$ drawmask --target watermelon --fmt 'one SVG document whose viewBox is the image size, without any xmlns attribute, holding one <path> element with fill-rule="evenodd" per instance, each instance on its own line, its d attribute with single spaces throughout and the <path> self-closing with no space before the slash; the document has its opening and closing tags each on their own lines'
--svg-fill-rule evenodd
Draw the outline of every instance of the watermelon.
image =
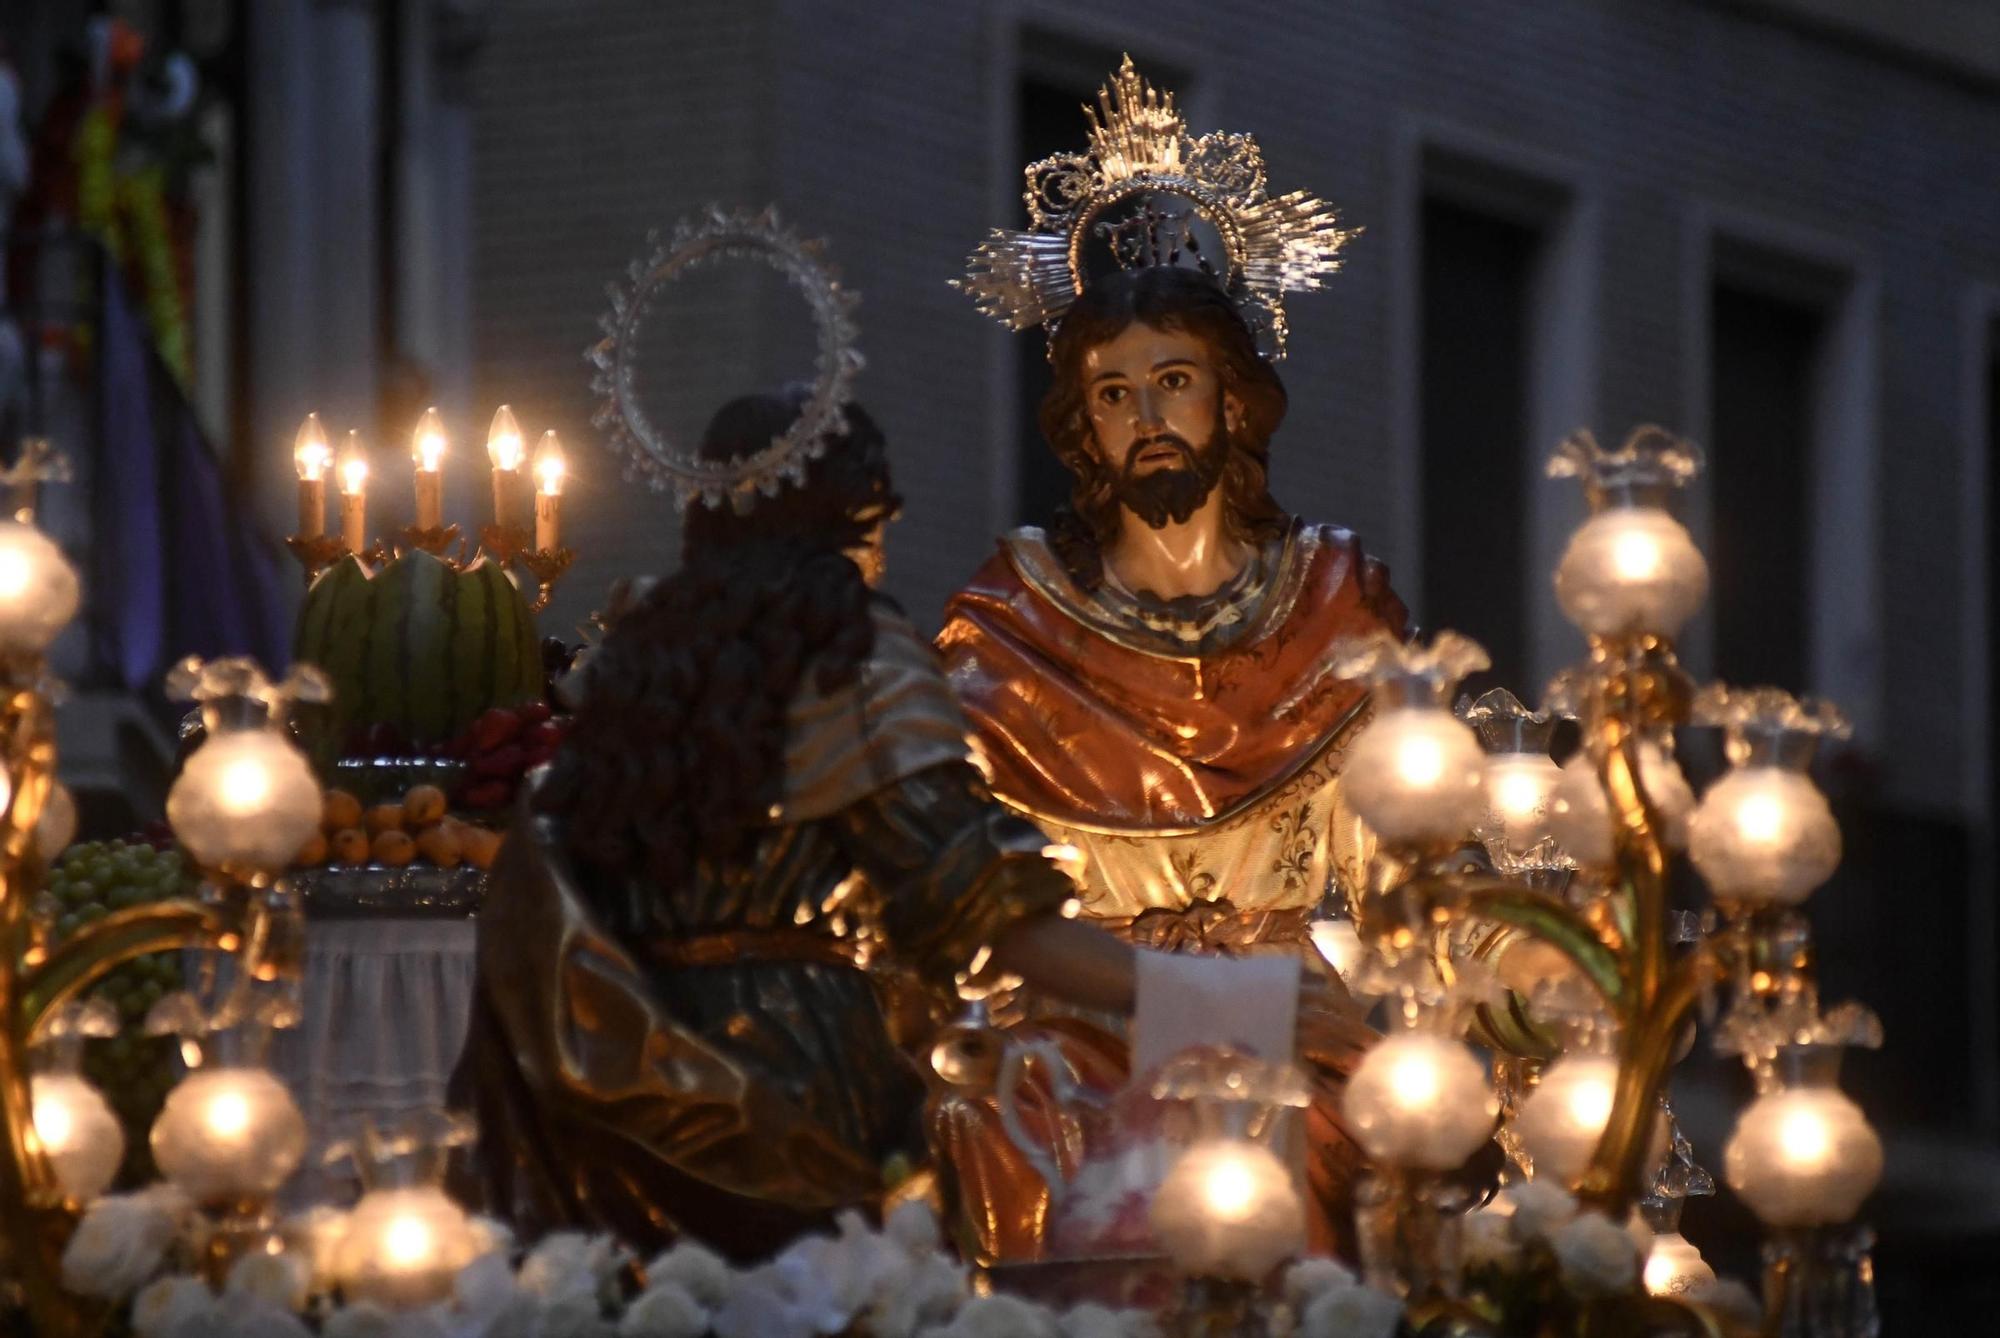
<svg viewBox="0 0 2000 1338">
<path fill-rule="evenodd" d="M 356 728 L 387 725 L 415 748 L 431 747 L 459 735 L 481 713 L 495 707 L 512 707 L 541 698 L 545 682 L 533 612 L 500 565 L 481 559 L 462 571 L 428 553 L 412 550 L 373 573 L 351 554 L 323 571 L 308 592 L 295 629 L 294 659 L 321 667 L 333 681 L 334 699 L 323 739 L 315 740 L 314 754 L 327 760 Z"/>
</svg>

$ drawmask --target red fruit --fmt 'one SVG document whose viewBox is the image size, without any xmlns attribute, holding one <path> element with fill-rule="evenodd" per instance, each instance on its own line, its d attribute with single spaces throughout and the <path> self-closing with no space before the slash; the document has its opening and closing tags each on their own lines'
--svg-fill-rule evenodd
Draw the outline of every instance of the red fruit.
<svg viewBox="0 0 2000 1338">
<path fill-rule="evenodd" d="M 510 780 L 494 779 L 467 787 L 461 794 L 460 801 L 465 808 L 477 811 L 491 810 L 505 807 L 512 797 L 514 786 Z"/>
<path fill-rule="evenodd" d="M 471 761 L 469 769 L 471 776 L 477 780 L 518 777 L 526 767 L 528 760 L 528 750 L 519 744 L 513 744 L 475 758 Z"/>
<path fill-rule="evenodd" d="M 516 714 L 503 708 L 491 708 L 478 717 L 467 732 L 467 739 L 473 753 L 488 753 L 503 746 L 515 737 L 521 727 L 521 721 Z"/>
<path fill-rule="evenodd" d="M 565 732 L 563 725 L 554 720 L 544 720 L 530 726 L 522 737 L 522 745 L 541 756 L 551 755 L 556 747 L 562 742 Z"/>
<path fill-rule="evenodd" d="M 517 715 L 525 725 L 535 725 L 548 720 L 553 712 L 545 701 L 534 701 L 517 708 Z"/>
</svg>

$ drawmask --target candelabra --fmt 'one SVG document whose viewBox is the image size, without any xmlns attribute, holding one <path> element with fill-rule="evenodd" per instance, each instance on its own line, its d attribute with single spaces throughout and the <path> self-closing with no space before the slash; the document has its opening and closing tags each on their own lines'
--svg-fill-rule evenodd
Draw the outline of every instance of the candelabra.
<svg viewBox="0 0 2000 1338">
<path fill-rule="evenodd" d="M 1722 988 L 1732 997 L 1717 1043 L 1746 1059 L 1762 1093 L 1740 1120 L 1725 1158 L 1728 1182 L 1780 1237 L 1769 1254 L 1776 1304 L 1828 1306 L 1866 1280 L 1865 1244 L 1838 1231 L 1880 1177 L 1881 1146 L 1858 1109 L 1831 1085 L 1839 1045 L 1872 1039 L 1872 1019 L 1854 1009 L 1820 1014 L 1806 924 L 1794 909 L 1837 864 L 1839 831 L 1806 770 L 1818 740 L 1846 733 L 1838 713 L 1770 690 L 1695 689 L 1671 642 L 1706 596 L 1707 566 L 1665 502 L 1700 466 L 1696 451 L 1657 429 L 1641 428 L 1616 452 L 1581 434 L 1563 445 L 1549 473 L 1582 480 L 1593 513 L 1571 540 L 1554 579 L 1560 607 L 1589 639 L 1589 657 L 1550 686 L 1549 706 L 1582 726 L 1580 756 L 1559 770 L 1546 755 L 1549 718 L 1497 693 L 1453 713 L 1446 704 L 1455 681 L 1487 664 L 1478 646 L 1449 632 L 1422 646 L 1378 638 L 1337 648 L 1337 673 L 1372 682 L 1377 714 L 1352 749 L 1345 777 L 1352 805 L 1380 837 L 1381 854 L 1351 910 L 1369 954 L 1363 986 L 1390 996 L 1396 1029 L 1364 1062 L 1348 1093 L 1348 1118 L 1385 1179 L 1405 1191 L 1386 1207 L 1363 1205 L 1362 1241 L 1380 1241 L 1370 1274 L 1408 1295 L 1414 1324 L 1470 1324 L 1447 1269 L 1423 1261 L 1452 1253 L 1435 1240 L 1452 1216 L 1407 1187 L 1429 1185 L 1466 1153 L 1462 1114 L 1490 1100 L 1456 1026 L 1535 1079 L 1511 1094 L 1508 1144 L 1521 1172 L 1556 1182 L 1618 1222 L 1651 1190 L 1669 1142 L 1663 1103 L 1670 1069 L 1689 1041 L 1696 1006 Z M 1731 770 L 1697 804 L 1673 758 L 1673 729 L 1690 723 L 1724 729 Z M 1678 944 L 1668 900 L 1669 861 L 1682 846 L 1713 892 L 1716 912 Z M 1684 1276 L 1696 1265 L 1667 1252 L 1657 1270 Z M 1639 1309 L 1679 1306 L 1680 1299 L 1654 1296 Z M 1467 859 L 1469 832 L 1484 844 L 1483 858 Z"/>
<path fill-rule="evenodd" d="M 423 551 L 462 571 L 484 559 L 521 570 L 534 582 L 533 611 L 543 610 L 576 556 L 560 542 L 562 499 L 568 465 L 558 433 L 545 431 L 530 459 L 517 418 L 509 406 L 501 404 L 491 420 L 487 442 L 493 485 L 493 522 L 480 528 L 478 546 L 469 552 L 458 525 L 443 523 L 442 467 L 450 445 L 441 414 L 434 406 L 424 412 L 413 434 L 414 520 L 388 543 L 368 540 L 367 507 L 370 470 L 366 446 L 357 431 L 350 431 L 338 453 L 333 450 L 317 413 L 308 414 L 295 435 L 293 458 L 298 478 L 299 530 L 285 541 L 310 582 L 325 568 L 351 554 L 372 568 L 402 553 Z M 331 472 L 341 500 L 339 533 L 326 531 L 326 481 Z"/>
</svg>

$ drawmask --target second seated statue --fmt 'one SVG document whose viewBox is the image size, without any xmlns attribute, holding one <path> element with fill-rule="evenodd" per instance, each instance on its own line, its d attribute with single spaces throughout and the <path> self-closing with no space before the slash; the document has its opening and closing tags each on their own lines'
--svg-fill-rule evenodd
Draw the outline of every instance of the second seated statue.
<svg viewBox="0 0 2000 1338">
<path fill-rule="evenodd" d="M 1401 636 L 1407 618 L 1382 569 L 1347 530 L 1289 516 L 1266 486 L 1270 443 L 1288 404 L 1274 361 L 1284 351 L 1283 291 L 1317 288 L 1346 238 L 1327 207 L 1302 193 L 1267 196 L 1261 156 L 1246 135 L 1190 136 L 1171 102 L 1140 80 L 1128 58 L 1090 118 L 1090 152 L 1028 168 L 1029 233 L 998 233 L 975 254 L 967 287 L 986 311 L 1017 327 L 1048 325 L 1054 383 L 1039 412 L 1042 432 L 1074 477 L 1072 501 L 1049 530 L 1017 529 L 950 603 L 939 643 L 996 797 L 1083 854 L 1083 913 L 1143 945 L 1196 952 L 1309 951 L 1309 923 L 1323 902 L 1360 876 L 1367 838 L 1339 801 L 1342 757 L 1368 711 L 1363 688 L 1332 676 L 1328 651 L 1338 639 L 1381 629 Z M 1330 1095 L 1343 1062 L 1324 1062 L 1314 1183 L 1323 1203 L 1322 1242 L 1344 1231 L 1350 1155 Z M 1085 261 L 1107 237 L 1116 267 L 1094 277 Z M 1219 257 L 1202 254 L 1201 232 L 1222 238 Z"/>
</svg>

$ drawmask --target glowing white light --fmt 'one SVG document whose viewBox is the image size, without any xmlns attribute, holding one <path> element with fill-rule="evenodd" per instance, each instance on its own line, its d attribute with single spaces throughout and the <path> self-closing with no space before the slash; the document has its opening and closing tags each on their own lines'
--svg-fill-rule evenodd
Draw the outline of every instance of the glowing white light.
<svg viewBox="0 0 2000 1338">
<path fill-rule="evenodd" d="M 219 1138 L 232 1140 L 241 1138 L 249 1127 L 251 1120 L 250 1103 L 241 1091 L 226 1090 L 214 1094 L 203 1113 L 210 1133 Z"/>
<path fill-rule="evenodd" d="M 1211 1167 L 1203 1189 L 1205 1202 L 1212 1213 L 1224 1221 L 1235 1222 L 1245 1220 L 1254 1209 L 1259 1186 L 1248 1165 L 1240 1159 L 1223 1161 Z"/>
<path fill-rule="evenodd" d="M 18 548 L 0 549 L 0 599 L 12 600 L 18 598 L 28 589 L 33 573 L 32 566 L 26 553 Z"/>
<path fill-rule="evenodd" d="M 66 1100 L 60 1097 L 45 1097 L 35 1102 L 33 1114 L 36 1133 L 44 1149 L 51 1154 L 59 1153 L 67 1149 L 75 1132 L 75 1118 Z"/>
<path fill-rule="evenodd" d="M 239 815 L 254 812 L 270 794 L 271 786 L 268 771 L 259 758 L 241 758 L 230 763 L 224 770 L 220 779 L 220 801 L 225 809 Z"/>
<path fill-rule="evenodd" d="M 525 453 L 524 440 L 519 425 L 509 405 L 502 404 L 496 411 L 490 424 L 487 447 L 492 467 L 498 470 L 511 471 L 520 469 Z"/>
<path fill-rule="evenodd" d="M 324 428 L 317 413 L 310 413 L 302 423 L 295 437 L 294 458 L 298 477 L 303 481 L 320 481 L 332 460 L 332 450 Z"/>
<path fill-rule="evenodd" d="M 426 472 L 437 472 L 448 446 L 448 439 L 445 433 L 441 416 L 434 406 L 425 411 L 413 435 L 412 454 L 419 470 Z"/>
<path fill-rule="evenodd" d="M 1612 565 L 1617 578 L 1627 581 L 1643 581 L 1652 579 L 1658 574 L 1662 565 L 1663 555 L 1659 542 L 1650 534 L 1628 531 L 1615 536 L 1612 548 Z"/>
<path fill-rule="evenodd" d="M 1608 1078 L 1602 1075 L 1593 1075 L 1573 1087 L 1568 1096 L 1571 1115 L 1578 1125 L 1595 1129 L 1600 1133 L 1608 1121 L 1613 1107 L 1613 1088 Z"/>
<path fill-rule="evenodd" d="M 1397 1032 L 1372 1045 L 1349 1080 L 1342 1109 L 1357 1141 L 1375 1162 L 1387 1166 L 1443 1171 L 1455 1168 L 1492 1135 L 1497 1109 L 1483 1064 L 1461 1042 L 1424 1032 Z"/>
<path fill-rule="evenodd" d="M 1832 1137 L 1824 1114 L 1816 1108 L 1802 1107 L 1786 1111 L 1779 1125 L 1778 1142 L 1783 1156 L 1793 1165 L 1802 1169 L 1813 1169 L 1825 1163 L 1832 1146 Z"/>
<path fill-rule="evenodd" d="M 1756 793 L 1746 797 L 1737 807 L 1735 817 L 1737 830 L 1745 840 L 1764 845 L 1776 844 L 1785 832 L 1785 810 L 1776 797 L 1768 793 Z"/>
<path fill-rule="evenodd" d="M 1404 741 L 1397 755 L 1398 774 L 1404 783 L 1412 787 L 1430 787 L 1435 785 L 1443 775 L 1445 762 L 1442 749 L 1434 738 L 1416 737 Z"/>
<path fill-rule="evenodd" d="M 389 1223 L 383 1234 L 382 1247 L 386 1260 L 394 1267 L 405 1269 L 421 1268 L 427 1266 L 436 1254 L 437 1242 L 435 1233 L 428 1222 L 415 1216 L 401 1216 Z"/>
<path fill-rule="evenodd" d="M 1497 783 L 1495 797 L 1504 816 L 1513 822 L 1526 822 L 1534 818 L 1544 801 L 1545 791 L 1534 776 L 1515 771 L 1502 775 Z"/>
</svg>

